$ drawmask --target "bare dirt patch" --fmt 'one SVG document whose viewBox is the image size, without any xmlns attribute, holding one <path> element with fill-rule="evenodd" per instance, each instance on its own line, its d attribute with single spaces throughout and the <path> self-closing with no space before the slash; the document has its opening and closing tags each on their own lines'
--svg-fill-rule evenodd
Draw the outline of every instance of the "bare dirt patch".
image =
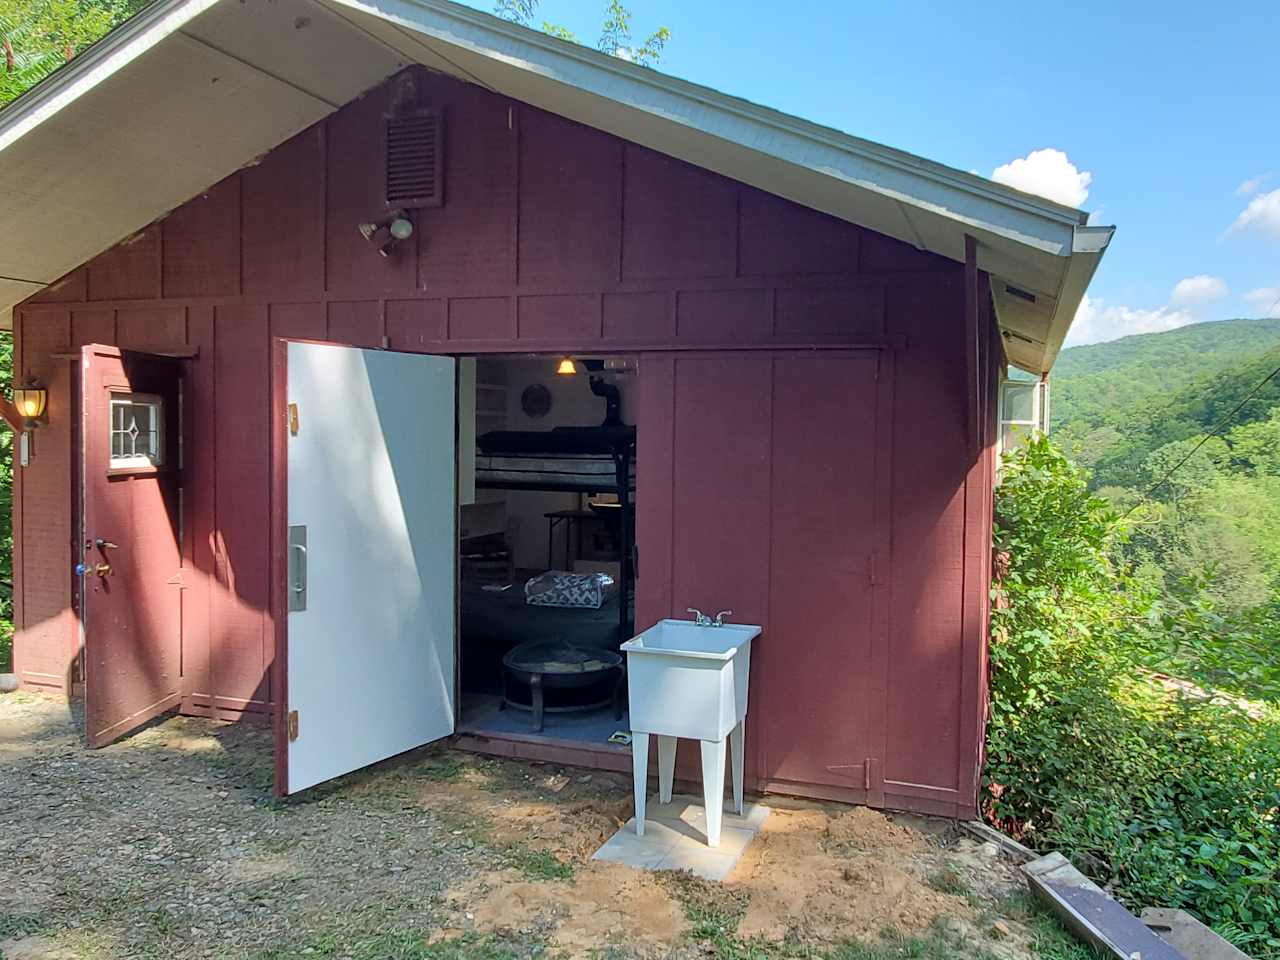
<svg viewBox="0 0 1280 960">
<path fill-rule="evenodd" d="M 931 856 L 923 837 L 897 825 L 875 811 L 861 808 L 831 815 L 824 809 L 777 810 L 772 814 L 728 882 L 749 894 L 747 910 L 738 928 L 739 936 L 781 941 L 791 934 L 805 941 L 836 942 L 851 935 L 862 938 L 873 937 L 887 926 L 910 932 L 928 928 L 942 916 L 970 913 L 970 906 L 963 897 L 934 890 L 926 882 Z"/>
<path fill-rule="evenodd" d="M 10 955 L 71 960 L 130 958 L 270 960 L 298 957 L 344 960 L 572 957 L 828 956 L 854 937 L 878 943 L 885 928 L 945 945 L 915 956 L 1034 958 L 1026 923 L 999 912 L 1002 895 L 1019 885 L 1013 866 L 939 821 L 889 816 L 871 810 L 768 798 L 775 811 L 729 881 L 719 884 L 590 861 L 591 854 L 631 815 L 630 780 L 617 774 L 482 758 L 439 747 L 418 751 L 280 803 L 271 796 L 271 733 L 265 726 L 170 718 L 102 751 L 85 750 L 67 705 L 24 695 L 0 695 L 0 802 L 7 824 L 0 845 L 0 942 Z"/>
<path fill-rule="evenodd" d="M 607 944 L 643 951 L 681 943 L 689 926 L 683 906 L 657 877 L 618 864 L 590 863 L 577 872 L 571 881 L 531 882 L 512 872 L 492 874 L 462 886 L 449 897 L 453 907 L 466 921 L 460 932 L 468 928 L 519 936 L 537 928 L 550 917 L 554 924 L 550 936 L 552 944 L 574 956 L 585 956 Z"/>
</svg>

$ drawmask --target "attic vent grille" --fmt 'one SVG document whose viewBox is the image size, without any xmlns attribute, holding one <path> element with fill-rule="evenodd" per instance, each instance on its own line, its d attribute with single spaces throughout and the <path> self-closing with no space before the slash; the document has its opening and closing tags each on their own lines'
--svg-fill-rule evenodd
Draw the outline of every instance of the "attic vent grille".
<svg viewBox="0 0 1280 960">
<path fill-rule="evenodd" d="M 398 209 L 442 206 L 443 201 L 443 151 L 442 118 L 439 110 L 419 109 L 385 117 L 385 202 L 388 209 Z"/>
</svg>

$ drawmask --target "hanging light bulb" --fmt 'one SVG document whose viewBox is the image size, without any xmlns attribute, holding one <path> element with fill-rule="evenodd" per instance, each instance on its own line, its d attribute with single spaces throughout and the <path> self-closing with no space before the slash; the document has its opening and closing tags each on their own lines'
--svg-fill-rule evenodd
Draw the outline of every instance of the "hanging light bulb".
<svg viewBox="0 0 1280 960">
<path fill-rule="evenodd" d="M 575 375 L 577 371 L 575 362 L 572 357 L 566 356 L 559 361 L 556 371 L 557 375 L 564 375 L 568 376 Z"/>
</svg>

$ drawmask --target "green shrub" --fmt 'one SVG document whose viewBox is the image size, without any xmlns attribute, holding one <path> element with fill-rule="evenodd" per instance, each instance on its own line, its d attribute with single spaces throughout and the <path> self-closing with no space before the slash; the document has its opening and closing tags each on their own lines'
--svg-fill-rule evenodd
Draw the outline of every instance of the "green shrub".
<svg viewBox="0 0 1280 960">
<path fill-rule="evenodd" d="M 992 613 L 991 706 L 983 807 L 990 820 L 1040 850 L 1058 849 L 1132 907 L 1155 905 L 1186 908 L 1258 958 L 1280 958 L 1280 893 L 1275 878 L 1280 855 L 1280 713 L 1271 705 L 1255 705 L 1251 715 L 1231 701 L 1176 694 L 1157 684 L 1143 668 L 1177 647 L 1185 663 L 1192 659 L 1200 629 L 1174 630 L 1165 606 L 1108 559 L 1124 528 L 1105 502 L 1087 493 L 1087 476 L 1042 438 L 1009 459 L 997 495 L 996 545 L 1000 560 Z"/>
</svg>

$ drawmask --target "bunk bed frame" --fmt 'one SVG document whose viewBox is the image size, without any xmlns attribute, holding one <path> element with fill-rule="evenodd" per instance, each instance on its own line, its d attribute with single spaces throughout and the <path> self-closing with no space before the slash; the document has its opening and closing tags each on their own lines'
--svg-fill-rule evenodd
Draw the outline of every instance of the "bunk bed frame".
<svg viewBox="0 0 1280 960">
<path fill-rule="evenodd" d="M 632 633 L 632 591 L 634 586 L 633 539 L 634 470 L 636 443 L 634 427 L 559 427 L 548 431 L 493 431 L 478 438 L 475 484 L 478 489 L 545 491 L 617 495 L 620 513 L 619 642 L 626 640 Z M 613 472 L 581 469 L 587 465 L 599 465 L 606 456 L 612 461 Z M 493 464 L 495 460 L 505 461 L 500 465 Z"/>
</svg>

